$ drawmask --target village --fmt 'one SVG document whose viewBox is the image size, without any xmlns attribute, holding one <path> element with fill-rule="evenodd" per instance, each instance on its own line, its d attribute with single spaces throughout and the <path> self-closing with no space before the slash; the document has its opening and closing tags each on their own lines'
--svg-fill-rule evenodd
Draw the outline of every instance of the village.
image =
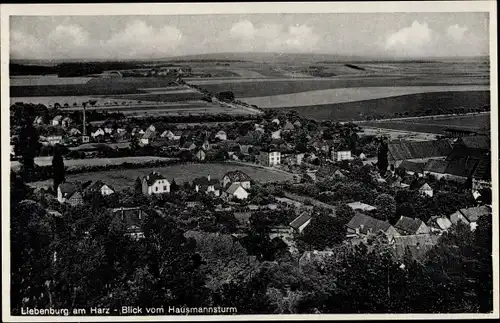
<svg viewBox="0 0 500 323">
<path fill-rule="evenodd" d="M 107 204 L 110 214 L 123 224 L 124 234 L 135 239 L 145 238 L 142 226 L 149 208 L 160 214 L 172 216 L 188 231 L 217 232 L 241 239 L 254 230 L 259 217 L 268 219 L 264 231 L 270 240 L 281 239 L 292 256 L 301 263 L 321 260 L 335 255 L 335 250 L 361 244 L 386 246 L 400 260 L 408 249 L 415 258 L 421 257 L 436 244 L 440 235 L 458 223 L 466 224 L 474 231 L 480 216 L 491 216 L 491 192 L 491 173 L 490 140 L 488 136 L 456 133 L 435 140 L 421 141 L 393 140 L 371 136 L 359 136 L 360 127 L 351 123 L 344 124 L 328 122 L 317 124 L 293 114 L 269 114 L 256 122 L 239 122 L 206 126 L 189 126 L 155 123 L 143 126 L 109 122 L 97 127 L 86 126 L 80 131 L 70 118 L 57 115 L 51 121 L 36 116 L 34 125 L 60 134 L 39 137 L 43 148 L 64 151 L 67 164 L 73 159 L 116 158 L 134 155 L 171 157 L 177 163 L 221 163 L 251 166 L 291 175 L 292 180 L 284 182 L 260 183 L 241 170 L 229 171 L 218 179 L 208 173 L 189 182 L 177 183 L 170 173 L 153 171 L 129 184 L 133 189 L 118 192 L 110 181 L 103 180 L 76 182 L 65 180 L 57 186 L 40 192 L 44 200 L 54 200 L 48 213 L 61 218 L 67 205 L 76 208 L 95 203 Z M 468 194 L 471 202 L 465 207 L 435 213 L 431 216 L 405 212 L 402 201 L 396 201 L 401 194 L 418 195 L 417 201 L 430 201 L 438 194 Z M 316 218 L 325 215 L 337 219 L 331 234 L 342 235 L 335 238 L 336 243 L 327 242 L 323 249 L 315 249 L 315 243 L 303 244 L 304 232 L 312 236 Z M 372 185 L 377 196 L 356 193 L 336 199 L 331 197 L 343 193 L 330 191 L 332 184 Z M 313 192 L 328 183 L 328 187 L 318 194 Z"/>
</svg>

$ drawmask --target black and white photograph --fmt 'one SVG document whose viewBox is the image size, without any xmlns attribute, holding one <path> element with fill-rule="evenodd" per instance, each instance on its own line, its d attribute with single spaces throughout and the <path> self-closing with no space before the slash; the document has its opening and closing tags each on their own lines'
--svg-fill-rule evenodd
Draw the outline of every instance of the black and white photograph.
<svg viewBox="0 0 500 323">
<path fill-rule="evenodd" d="M 1 5 L 2 48 L 2 310 L 4 322 L 74 321 L 209 320 L 367 319 L 401 314 L 397 318 L 498 318 L 498 125 L 496 1 L 400 2 L 374 2 L 264 3 Z"/>
</svg>

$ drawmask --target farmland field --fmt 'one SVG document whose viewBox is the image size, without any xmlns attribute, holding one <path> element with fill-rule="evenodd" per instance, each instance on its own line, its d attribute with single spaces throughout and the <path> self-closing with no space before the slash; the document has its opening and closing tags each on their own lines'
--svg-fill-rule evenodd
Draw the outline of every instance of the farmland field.
<svg viewBox="0 0 500 323">
<path fill-rule="evenodd" d="M 314 105 L 319 105 L 350 102 L 368 100 L 397 96 L 412 94 L 433 92 L 456 91 L 484 91 L 489 89 L 489 87 L 483 86 L 469 86 L 426 86 L 386 87 L 372 87 L 350 88 L 342 88 L 322 90 L 311 91 L 288 94 L 269 96 L 246 98 L 241 98 L 242 101 L 259 106 L 261 108 L 275 108 Z"/>
<path fill-rule="evenodd" d="M 397 120 L 374 122 L 364 122 L 359 125 L 361 126 L 376 127 L 388 129 L 405 130 L 439 134 L 443 135 L 446 128 L 455 128 L 472 131 L 476 131 L 480 132 L 490 128 L 490 114 L 481 114 L 479 115 L 475 115 L 459 116 L 422 119 L 404 120 L 399 121 Z"/>
<path fill-rule="evenodd" d="M 445 80 L 431 80 L 397 77 L 379 77 L 375 76 L 371 77 L 350 77 L 332 78 L 290 78 L 268 79 L 228 79 L 212 80 L 208 79 L 200 80 L 189 80 L 188 83 L 198 85 L 209 92 L 216 93 L 227 91 L 232 91 L 238 99 L 244 98 L 268 96 L 329 89 L 342 88 L 383 87 L 424 86 L 436 86 L 455 85 L 451 79 Z M 470 80 L 470 86 L 476 85 L 488 85 L 488 80 L 481 81 L 474 78 Z"/>
<path fill-rule="evenodd" d="M 118 100 L 138 100 L 142 101 L 165 102 L 174 102 L 192 100 L 197 100 L 203 98 L 203 96 L 201 93 L 192 91 L 188 92 L 169 92 L 168 91 L 161 93 L 143 93 L 131 94 L 115 95 L 110 97 L 115 98 Z"/>
<path fill-rule="evenodd" d="M 67 181 L 79 181 L 84 182 L 90 180 L 101 180 L 119 190 L 132 187 L 137 177 L 141 177 L 147 175 L 153 171 L 157 171 L 166 177 L 170 181 L 175 178 L 176 183 L 180 184 L 186 181 L 190 182 L 195 178 L 209 175 L 213 178 L 221 179 L 228 171 L 240 170 L 246 173 L 254 180 L 258 182 L 273 182 L 286 181 L 292 179 L 292 176 L 287 174 L 270 170 L 254 167 L 230 164 L 181 164 L 161 167 L 132 169 L 115 170 L 76 174 L 67 176 Z M 51 180 L 29 184 L 38 187 L 47 187 L 53 184 Z"/>
<path fill-rule="evenodd" d="M 54 85 L 77 84 L 84 84 L 93 78 L 87 77 L 62 77 L 60 78 L 55 75 L 46 75 L 42 76 L 12 76 L 10 79 L 10 86 L 26 86 L 49 85 Z"/>
<path fill-rule="evenodd" d="M 289 108 L 280 108 L 280 110 L 296 110 L 301 116 L 318 120 L 327 120 L 350 121 L 364 119 L 369 116 L 378 118 L 385 117 L 385 118 L 394 117 L 395 112 L 403 115 L 406 113 L 424 112 L 429 109 L 432 110 L 440 108 L 462 107 L 467 108 L 475 108 L 484 106 L 490 104 L 490 91 L 463 91 L 461 92 L 442 92 L 422 93 L 361 101 L 343 103 L 319 105 L 304 106 Z"/>
</svg>

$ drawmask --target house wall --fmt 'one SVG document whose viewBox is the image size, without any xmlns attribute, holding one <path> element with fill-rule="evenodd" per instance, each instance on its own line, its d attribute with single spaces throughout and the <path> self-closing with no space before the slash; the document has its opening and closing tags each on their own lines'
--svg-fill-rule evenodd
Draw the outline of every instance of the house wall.
<svg viewBox="0 0 500 323">
<path fill-rule="evenodd" d="M 415 233 L 416 234 L 425 234 L 430 233 L 431 230 L 430 229 L 425 223 L 422 223 L 420 227 L 419 227 Z"/>
<path fill-rule="evenodd" d="M 451 215 L 450 216 L 450 220 L 453 224 L 457 224 L 460 220 L 461 221 L 466 224 L 469 224 L 469 222 L 463 215 L 460 211 L 457 211 Z"/>
<path fill-rule="evenodd" d="M 335 160 L 340 161 L 344 160 L 348 160 L 352 159 L 351 151 L 336 151 L 338 152 L 334 152 L 335 156 Z"/>
<path fill-rule="evenodd" d="M 155 181 L 151 186 L 148 186 L 147 182 L 144 178 L 142 188 L 143 194 L 152 195 L 152 194 L 156 194 L 169 193 L 170 191 L 170 184 L 167 179 L 159 180 Z"/>
<path fill-rule="evenodd" d="M 387 237 L 389 241 L 393 240 L 393 238 L 401 235 L 395 228 L 391 226 L 386 232 Z"/>
<path fill-rule="evenodd" d="M 74 195 L 70 197 L 72 198 L 67 199 L 66 202 L 73 206 L 79 205 L 83 204 L 83 197 L 81 193 L 77 192 L 73 194 Z"/>
<path fill-rule="evenodd" d="M 241 187 L 240 187 L 234 192 L 233 196 L 234 196 L 239 199 L 246 199 L 248 196 L 248 192 Z"/>
<path fill-rule="evenodd" d="M 114 191 L 106 185 L 103 185 L 101 188 L 101 195 L 106 196 L 104 195 L 109 195 L 114 193 Z"/>
<path fill-rule="evenodd" d="M 64 198 L 59 185 L 57 192 L 57 199 L 60 203 L 64 203 L 65 202 L 65 198 Z"/>
<path fill-rule="evenodd" d="M 302 233 L 305 228 L 306 227 L 310 224 L 311 220 L 310 218 L 308 221 L 307 221 L 302 225 L 298 228 L 298 232 L 301 233 Z"/>
</svg>

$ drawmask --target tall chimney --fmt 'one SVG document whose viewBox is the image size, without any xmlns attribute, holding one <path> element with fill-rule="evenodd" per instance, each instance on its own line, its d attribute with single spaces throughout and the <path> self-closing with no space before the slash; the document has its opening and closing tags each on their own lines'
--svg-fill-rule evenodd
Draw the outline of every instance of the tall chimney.
<svg viewBox="0 0 500 323">
<path fill-rule="evenodd" d="M 83 136 L 86 136 L 86 102 L 84 102 L 82 103 L 83 107 Z"/>
</svg>

